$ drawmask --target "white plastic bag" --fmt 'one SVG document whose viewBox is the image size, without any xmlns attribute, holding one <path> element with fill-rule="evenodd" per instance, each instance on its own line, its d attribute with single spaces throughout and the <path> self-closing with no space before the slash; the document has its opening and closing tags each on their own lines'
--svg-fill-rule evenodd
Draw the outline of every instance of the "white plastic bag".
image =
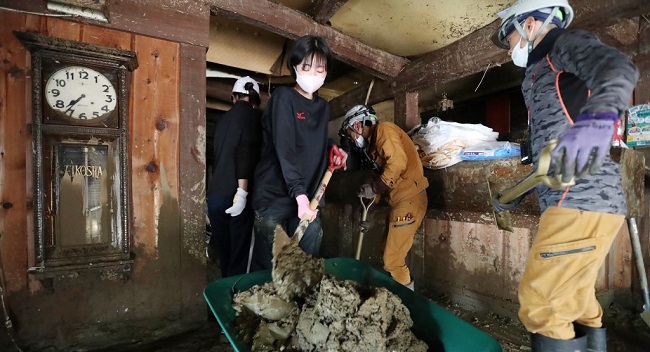
<svg viewBox="0 0 650 352">
<path fill-rule="evenodd" d="M 424 167 L 435 169 L 447 167 L 462 161 L 460 154 L 464 148 L 485 142 L 495 141 L 498 137 L 498 133 L 487 127 L 480 124 L 464 124 L 453 122 L 447 122 L 442 120 L 437 117 L 433 117 L 423 126 L 419 126 L 408 133 L 412 136 L 413 142 L 418 146 Z"/>
</svg>

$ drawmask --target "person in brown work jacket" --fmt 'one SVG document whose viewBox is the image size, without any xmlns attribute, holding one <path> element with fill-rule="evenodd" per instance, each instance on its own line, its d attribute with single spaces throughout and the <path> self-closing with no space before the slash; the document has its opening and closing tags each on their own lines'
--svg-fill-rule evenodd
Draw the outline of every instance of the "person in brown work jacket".
<svg viewBox="0 0 650 352">
<path fill-rule="evenodd" d="M 358 196 L 371 199 L 380 194 L 386 194 L 388 202 L 391 208 L 389 216 L 389 230 L 383 257 L 385 270 L 389 272 L 393 279 L 413 290 L 414 284 L 405 261 L 406 256 L 412 246 L 415 233 L 422 222 L 427 208 L 427 200 L 426 189 L 429 184 L 423 173 L 423 167 L 414 144 L 408 135 L 398 126 L 390 122 L 378 122 L 372 107 L 358 104 L 347 112 L 341 128 L 341 134 L 350 137 L 359 148 L 367 149 L 369 156 L 377 166 L 377 176 L 372 184 L 363 184 Z"/>
</svg>

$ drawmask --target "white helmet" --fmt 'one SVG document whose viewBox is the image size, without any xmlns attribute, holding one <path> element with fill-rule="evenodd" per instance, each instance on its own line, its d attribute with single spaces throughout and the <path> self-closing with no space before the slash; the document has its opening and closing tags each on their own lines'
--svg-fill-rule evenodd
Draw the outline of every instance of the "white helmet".
<svg viewBox="0 0 650 352">
<path fill-rule="evenodd" d="M 378 121 L 375 115 L 375 111 L 371 106 L 363 105 L 354 105 L 346 114 L 341 129 L 344 130 L 352 126 L 355 122 L 360 121 L 362 122 L 362 125 L 366 125 L 367 120 L 371 125 L 375 125 Z"/>
<path fill-rule="evenodd" d="M 520 27 L 519 23 L 525 20 L 527 17 L 532 16 L 538 20 L 552 23 L 561 28 L 566 28 L 572 22 L 574 15 L 573 10 L 567 0 L 519 0 L 509 8 L 497 14 L 503 20 L 497 31 L 492 37 L 493 42 L 498 46 L 505 49 L 509 49 L 509 45 L 506 39 L 509 34 L 516 28 Z M 555 15 L 549 19 L 549 16 L 555 8 Z M 525 38 L 531 40 L 533 38 Z"/>
<path fill-rule="evenodd" d="M 247 83 L 252 83 L 253 88 L 259 95 L 259 91 L 260 92 L 258 83 L 255 80 L 248 76 L 244 76 L 246 77 L 239 78 L 235 83 L 233 87 L 232 93 L 239 93 L 249 95 L 250 93 L 245 87 Z"/>
</svg>

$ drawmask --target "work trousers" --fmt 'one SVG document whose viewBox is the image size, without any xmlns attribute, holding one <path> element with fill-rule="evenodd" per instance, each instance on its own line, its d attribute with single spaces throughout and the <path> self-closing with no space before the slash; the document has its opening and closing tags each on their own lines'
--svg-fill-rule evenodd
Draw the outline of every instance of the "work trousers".
<svg viewBox="0 0 650 352">
<path fill-rule="evenodd" d="M 389 216 L 389 228 L 383 257 L 384 265 L 384 269 L 389 272 L 394 280 L 404 285 L 410 284 L 411 279 L 410 272 L 406 264 L 406 257 L 413 244 L 414 236 L 417 230 L 423 221 L 426 211 L 428 202 L 426 192 L 423 191 L 412 197 L 401 200 L 397 204 L 392 204 Z"/>
<path fill-rule="evenodd" d="M 595 294 L 595 288 L 598 272 L 609 250 L 625 219 L 623 215 L 592 212 L 550 206 L 541 216 L 538 231 L 529 253 L 525 271 L 521 280 L 518 293 L 520 306 L 519 317 L 528 331 L 556 339 L 569 340 L 575 337 L 573 321 L 591 327 L 601 327 L 603 313 Z"/>
<path fill-rule="evenodd" d="M 244 274 L 247 272 L 248 261 L 253 227 L 253 211 L 248 204 L 240 215 L 233 217 L 224 211 L 233 205 L 233 197 L 219 196 L 208 196 L 208 214 L 212 230 L 209 246 L 213 248 L 217 247 L 221 269 L 222 277 L 226 277 Z"/>
<path fill-rule="evenodd" d="M 275 229 L 277 225 L 281 225 L 289 237 L 293 236 L 301 220 L 297 216 L 297 210 L 284 209 L 263 208 L 255 211 L 254 225 L 255 233 L 255 241 L 251 266 L 251 271 L 271 269 L 273 256 L 272 252 Z M 315 219 L 308 225 L 299 244 L 300 248 L 307 253 L 315 257 L 319 257 L 322 238 L 322 233 L 320 215 L 317 215 Z"/>
</svg>

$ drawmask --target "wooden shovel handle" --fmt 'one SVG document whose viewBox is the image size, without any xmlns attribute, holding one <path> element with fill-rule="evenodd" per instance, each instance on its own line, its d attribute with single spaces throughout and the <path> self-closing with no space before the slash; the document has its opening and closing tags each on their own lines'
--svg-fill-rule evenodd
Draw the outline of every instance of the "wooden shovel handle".
<svg viewBox="0 0 650 352">
<path fill-rule="evenodd" d="M 311 210 L 316 210 L 331 178 L 334 171 L 344 166 L 344 164 L 334 165 L 333 157 L 338 156 L 342 159 L 342 154 L 339 148 L 335 144 L 330 148 L 329 157 L 329 166 L 322 179 L 313 198 L 312 199 L 309 206 Z M 309 224 L 309 217 L 303 216 L 292 238 L 295 241 L 299 243 L 303 236 L 305 231 Z"/>
<path fill-rule="evenodd" d="M 321 199 L 324 194 L 332 175 L 332 171 L 327 170 L 324 175 L 319 185 L 316 193 L 312 199 L 309 206 L 311 210 L 316 210 Z M 309 226 L 310 220 L 309 216 L 304 215 L 294 233 L 293 240 L 299 243 L 302 238 L 307 227 Z"/>
</svg>

